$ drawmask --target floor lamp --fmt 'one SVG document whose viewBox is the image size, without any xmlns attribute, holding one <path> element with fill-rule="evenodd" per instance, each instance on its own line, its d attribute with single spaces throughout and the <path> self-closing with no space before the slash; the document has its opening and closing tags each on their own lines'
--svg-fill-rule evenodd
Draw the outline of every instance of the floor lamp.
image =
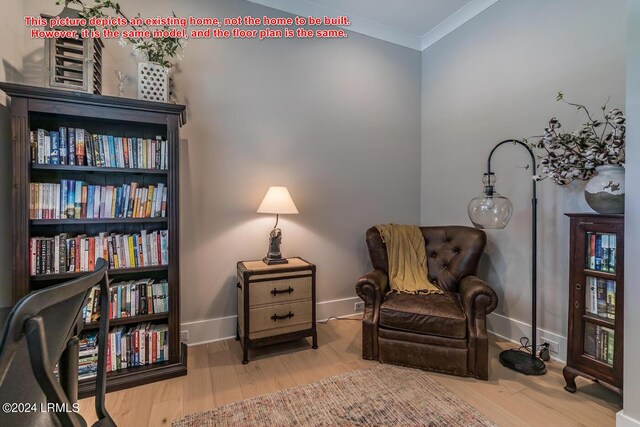
<svg viewBox="0 0 640 427">
<path fill-rule="evenodd" d="M 487 162 L 487 171 L 483 177 L 484 189 L 483 193 L 469 202 L 468 209 L 469 218 L 477 229 L 503 229 L 510 220 L 513 208 L 509 199 L 496 192 L 494 188 L 496 179 L 491 167 L 491 160 L 494 153 L 500 146 L 509 143 L 522 146 L 529 152 L 532 162 L 532 226 L 531 230 L 532 236 L 532 269 L 531 273 L 532 291 L 532 331 L 531 352 L 512 349 L 501 352 L 499 356 L 500 362 L 505 366 L 516 371 L 529 375 L 540 375 L 546 373 L 546 367 L 544 363 L 536 354 L 537 346 L 536 342 L 537 324 L 536 320 L 537 292 L 537 197 L 536 162 L 534 153 L 526 143 L 518 140 L 508 139 L 499 143 L 491 150 Z"/>
</svg>

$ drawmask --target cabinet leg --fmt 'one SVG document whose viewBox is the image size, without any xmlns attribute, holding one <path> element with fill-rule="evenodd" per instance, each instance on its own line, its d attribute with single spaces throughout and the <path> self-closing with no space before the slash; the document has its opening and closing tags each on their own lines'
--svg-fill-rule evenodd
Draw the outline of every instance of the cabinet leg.
<svg viewBox="0 0 640 427">
<path fill-rule="evenodd" d="M 242 347 L 243 355 L 242 364 L 245 365 L 249 363 L 248 356 L 248 348 L 246 344 L 246 342 Z"/>
<path fill-rule="evenodd" d="M 577 389 L 577 387 L 575 381 L 576 376 L 577 377 L 578 373 L 573 369 L 567 366 L 563 368 L 563 374 L 566 384 L 567 385 L 563 388 L 568 392 L 575 393 Z"/>
<path fill-rule="evenodd" d="M 236 336 L 235 340 L 237 341 L 241 340 L 240 339 L 239 329 L 237 328 L 236 332 Z"/>
<path fill-rule="evenodd" d="M 318 347 L 317 332 L 314 332 L 312 338 L 312 347 L 313 349 L 317 349 Z"/>
</svg>

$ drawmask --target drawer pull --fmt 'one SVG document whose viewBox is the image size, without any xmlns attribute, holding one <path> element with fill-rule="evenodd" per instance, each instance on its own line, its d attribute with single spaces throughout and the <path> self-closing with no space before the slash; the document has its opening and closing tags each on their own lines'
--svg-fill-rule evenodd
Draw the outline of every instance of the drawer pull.
<svg viewBox="0 0 640 427">
<path fill-rule="evenodd" d="M 294 317 L 294 312 L 293 314 L 290 310 L 288 314 L 279 316 L 280 315 L 275 314 L 272 316 L 271 317 L 271 318 L 274 322 L 278 320 L 290 319 L 290 318 Z"/>
<path fill-rule="evenodd" d="M 277 296 L 278 294 L 282 294 L 286 293 L 291 294 L 294 290 L 293 288 L 289 286 L 288 288 L 289 289 L 279 290 L 275 288 L 271 291 L 271 293 L 273 296 Z"/>
<path fill-rule="evenodd" d="M 582 285 L 578 283 L 577 285 L 576 283 L 576 289 L 579 291 L 581 291 L 583 287 L 582 286 Z"/>
</svg>

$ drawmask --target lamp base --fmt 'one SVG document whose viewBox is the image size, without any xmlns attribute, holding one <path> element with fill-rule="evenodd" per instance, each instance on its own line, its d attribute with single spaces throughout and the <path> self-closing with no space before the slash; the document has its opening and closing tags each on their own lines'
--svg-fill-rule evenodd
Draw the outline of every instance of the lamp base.
<svg viewBox="0 0 640 427">
<path fill-rule="evenodd" d="M 529 353 L 513 349 L 500 352 L 499 359 L 502 365 L 515 371 L 528 375 L 544 375 L 547 371 L 546 366 L 542 360 L 536 357 L 532 357 Z"/>
<path fill-rule="evenodd" d="M 288 263 L 288 260 L 285 258 L 274 258 L 264 257 L 263 260 L 264 263 L 268 265 L 284 264 Z"/>
</svg>

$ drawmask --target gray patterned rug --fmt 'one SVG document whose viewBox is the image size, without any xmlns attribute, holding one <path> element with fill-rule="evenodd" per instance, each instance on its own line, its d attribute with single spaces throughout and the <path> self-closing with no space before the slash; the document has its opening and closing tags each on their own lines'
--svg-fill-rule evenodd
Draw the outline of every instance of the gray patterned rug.
<svg viewBox="0 0 640 427">
<path fill-rule="evenodd" d="M 494 424 L 423 371 L 387 365 L 382 365 L 371 368 L 354 371 L 301 386 L 241 401 L 211 410 L 186 416 L 173 422 L 173 427 L 228 426 L 375 426 L 494 426 Z"/>
</svg>

